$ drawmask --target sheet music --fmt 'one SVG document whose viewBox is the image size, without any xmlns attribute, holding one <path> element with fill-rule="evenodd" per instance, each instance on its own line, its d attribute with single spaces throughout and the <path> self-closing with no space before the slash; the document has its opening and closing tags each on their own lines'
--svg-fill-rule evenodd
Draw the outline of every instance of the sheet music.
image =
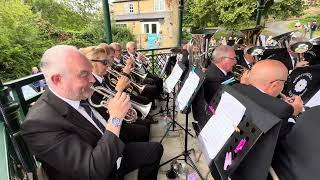
<svg viewBox="0 0 320 180">
<path fill-rule="evenodd" d="M 320 105 L 320 89 L 305 105 L 309 107 L 312 107 Z"/>
<path fill-rule="evenodd" d="M 179 65 L 180 64 L 176 63 L 170 75 L 165 81 L 164 86 L 168 93 L 171 93 L 176 84 L 179 80 L 183 72 L 183 71 Z"/>
<path fill-rule="evenodd" d="M 192 70 L 190 74 L 189 72 L 189 75 L 180 91 L 177 97 L 177 100 L 180 111 L 182 111 L 187 105 L 189 101 L 197 87 L 200 81 L 200 77 L 194 72 Z"/>
<path fill-rule="evenodd" d="M 199 138 L 201 145 L 203 151 L 208 164 L 210 164 L 211 160 L 215 158 L 215 157 L 235 130 L 234 126 L 238 126 L 241 120 L 244 115 L 246 108 L 245 106 L 241 104 L 238 100 L 228 93 L 224 92 L 214 114 L 209 120 L 200 133 Z"/>
</svg>

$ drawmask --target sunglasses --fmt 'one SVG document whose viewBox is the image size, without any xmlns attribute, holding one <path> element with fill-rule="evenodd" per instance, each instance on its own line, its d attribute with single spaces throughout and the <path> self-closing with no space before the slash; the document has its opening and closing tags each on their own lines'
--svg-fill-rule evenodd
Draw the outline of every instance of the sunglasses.
<svg viewBox="0 0 320 180">
<path fill-rule="evenodd" d="M 104 65 L 108 65 L 112 64 L 108 61 L 110 60 L 105 59 L 103 60 L 90 60 L 93 62 L 99 62 L 103 64 Z"/>
</svg>

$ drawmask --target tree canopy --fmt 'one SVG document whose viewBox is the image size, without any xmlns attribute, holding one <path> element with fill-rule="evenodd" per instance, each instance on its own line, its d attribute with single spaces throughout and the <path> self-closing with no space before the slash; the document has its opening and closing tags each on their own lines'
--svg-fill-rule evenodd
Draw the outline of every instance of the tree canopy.
<svg viewBox="0 0 320 180">
<path fill-rule="evenodd" d="M 44 51 L 50 47 L 57 44 L 65 44 L 74 45 L 77 47 L 83 47 L 95 45 L 105 41 L 105 35 L 104 35 L 102 10 L 98 3 L 99 0 L 24 0 L 23 4 L 20 0 L 0 0 L 0 76 L 3 81 L 13 80 L 30 74 L 32 66 L 37 66 Z M 112 26 L 112 32 L 114 36 L 113 41 L 123 44 L 134 39 L 133 36 L 127 28 Z"/>
<path fill-rule="evenodd" d="M 237 30 L 254 26 L 256 18 L 257 12 L 256 8 L 257 6 L 257 0 L 186 0 L 186 6 L 184 19 L 187 26 L 198 28 L 202 28 L 206 27 L 211 26 L 217 27 L 218 26 L 233 30 Z M 279 19 L 285 19 L 294 16 L 300 16 L 303 12 L 304 5 L 302 0 L 285 0 L 279 3 L 275 3 L 271 0 L 266 3 L 265 13 L 266 17 L 271 17 Z"/>
</svg>

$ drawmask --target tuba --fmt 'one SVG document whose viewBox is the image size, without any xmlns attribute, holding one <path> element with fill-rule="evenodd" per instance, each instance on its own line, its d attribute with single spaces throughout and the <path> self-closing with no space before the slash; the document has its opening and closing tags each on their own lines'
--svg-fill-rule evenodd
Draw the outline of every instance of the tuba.
<svg viewBox="0 0 320 180">
<path fill-rule="evenodd" d="M 213 34 L 193 34 L 192 37 L 193 38 L 189 41 L 188 46 L 189 58 L 193 66 L 197 67 L 204 68 L 207 66 L 208 62 L 209 54 L 208 55 L 210 40 Z"/>
<path fill-rule="evenodd" d="M 130 81 L 129 87 L 125 90 L 129 93 L 134 95 L 138 95 L 142 93 L 145 87 L 145 85 L 140 85 L 136 83 L 135 83 L 132 81 Z M 121 73 L 120 73 L 116 71 L 111 69 L 107 69 L 108 74 L 107 77 L 109 81 L 111 84 L 111 86 L 115 87 L 118 81 L 117 78 L 121 76 Z"/>
<path fill-rule="evenodd" d="M 137 118 L 138 117 L 137 110 L 141 113 L 143 119 L 147 116 L 151 108 L 152 104 L 151 101 L 149 104 L 145 105 L 132 101 L 131 102 L 133 108 L 130 108 L 124 119 L 126 122 L 130 123 L 135 122 L 135 121 Z M 103 96 L 103 98 L 98 105 L 92 102 L 91 97 L 88 100 L 88 101 L 92 106 L 96 108 L 103 107 L 107 107 L 108 101 L 103 99 L 108 99 L 113 97 L 114 95 L 114 93 L 105 88 L 101 86 L 93 87 L 92 85 L 91 89 Z"/>
<path fill-rule="evenodd" d="M 263 27 L 254 27 L 256 28 L 252 28 L 240 30 L 244 35 L 243 42 L 244 46 L 245 44 L 246 46 L 251 44 L 256 45 L 258 38 L 263 29 Z"/>
</svg>

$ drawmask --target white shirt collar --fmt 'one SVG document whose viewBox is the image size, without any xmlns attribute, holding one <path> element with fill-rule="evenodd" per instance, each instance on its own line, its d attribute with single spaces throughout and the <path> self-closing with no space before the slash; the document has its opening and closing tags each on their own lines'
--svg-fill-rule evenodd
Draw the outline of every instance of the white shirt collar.
<svg viewBox="0 0 320 180">
<path fill-rule="evenodd" d="M 80 105 L 80 101 L 71 100 L 63 97 L 59 95 L 54 91 L 53 91 L 51 87 L 49 85 L 49 90 L 55 95 L 59 98 L 61 99 L 73 107 L 73 108 L 78 109 Z"/>
<path fill-rule="evenodd" d="M 250 64 L 250 65 L 252 64 L 248 62 L 246 58 L 244 56 L 244 59 L 247 65 L 249 65 Z"/>
<path fill-rule="evenodd" d="M 225 76 L 227 75 L 227 72 L 225 71 L 216 64 L 215 64 L 217 68 L 221 71 L 222 71 Z"/>
<path fill-rule="evenodd" d="M 115 57 L 114 56 L 114 61 L 118 63 L 119 64 L 120 63 L 120 59 L 119 59 Z"/>
<path fill-rule="evenodd" d="M 101 82 L 105 79 L 104 78 L 98 75 L 93 72 L 92 71 L 93 76 L 100 82 L 98 83 L 103 83 Z"/>
</svg>

